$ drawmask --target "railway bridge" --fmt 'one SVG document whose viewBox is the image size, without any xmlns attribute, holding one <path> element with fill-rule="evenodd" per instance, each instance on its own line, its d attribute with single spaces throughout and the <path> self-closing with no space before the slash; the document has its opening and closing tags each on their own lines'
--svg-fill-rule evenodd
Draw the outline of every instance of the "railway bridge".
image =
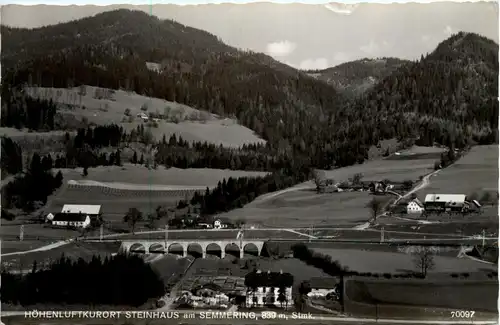
<svg viewBox="0 0 500 325">
<path fill-rule="evenodd" d="M 120 251 L 125 252 L 152 254 L 157 253 L 164 253 L 180 254 L 184 257 L 197 248 L 194 252 L 201 250 L 201 255 L 204 259 L 208 252 L 220 251 L 220 257 L 224 258 L 226 253 L 233 254 L 238 254 L 241 259 L 245 253 L 250 253 L 259 256 L 261 255 L 265 240 L 247 240 L 227 239 L 225 240 L 144 240 L 124 240 L 121 244 Z"/>
</svg>

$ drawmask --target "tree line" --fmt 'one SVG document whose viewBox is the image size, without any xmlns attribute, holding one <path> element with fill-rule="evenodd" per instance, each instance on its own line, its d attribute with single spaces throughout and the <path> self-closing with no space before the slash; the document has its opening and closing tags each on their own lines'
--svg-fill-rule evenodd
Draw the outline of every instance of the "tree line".
<svg viewBox="0 0 500 325">
<path fill-rule="evenodd" d="M 47 304 L 82 305 L 92 306 L 101 305 L 128 306 L 138 307 L 145 304 L 149 299 L 161 297 L 165 294 L 163 282 L 150 266 L 139 257 L 119 254 L 115 256 L 102 258 L 95 255 L 88 262 L 82 259 L 72 260 L 64 255 L 46 269 L 38 269 L 35 260 L 31 272 L 25 275 L 19 274 L 13 274 L 3 270 L 1 274 L 3 281 L 0 291 L 2 296 L 2 303 L 26 306 L 42 303 Z"/>
<path fill-rule="evenodd" d="M 63 182 L 63 176 L 60 171 L 54 175 L 51 169 L 52 167 L 48 157 L 41 158 L 37 153 L 34 153 L 27 172 L 21 175 L 17 175 L 14 179 L 3 186 L 2 191 L 2 208 L 8 209 L 17 208 L 27 211 L 32 211 L 46 204 L 48 196 L 52 194 L 55 190 L 61 186 Z"/>
</svg>

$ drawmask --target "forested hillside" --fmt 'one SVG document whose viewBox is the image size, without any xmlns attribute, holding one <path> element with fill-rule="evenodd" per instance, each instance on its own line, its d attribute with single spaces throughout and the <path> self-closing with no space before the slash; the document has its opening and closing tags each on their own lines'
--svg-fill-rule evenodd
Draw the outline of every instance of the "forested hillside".
<svg viewBox="0 0 500 325">
<path fill-rule="evenodd" d="M 405 64 L 410 64 L 410 61 L 396 58 L 384 58 L 373 59 L 367 58 L 348 62 L 329 68 L 322 70 L 310 70 L 306 73 L 315 78 L 326 82 L 347 95 L 359 95 L 370 89 L 382 79 L 390 75 L 400 67 Z"/>
<path fill-rule="evenodd" d="M 361 98 L 348 101 L 327 83 L 280 63 L 265 55 L 240 51 L 224 44 L 213 35 L 170 21 L 161 21 L 142 12 L 118 10 L 77 21 L 31 30 L 2 27 L 2 50 L 3 96 L 25 83 L 51 87 L 69 87 L 84 84 L 116 89 L 129 89 L 141 94 L 179 102 L 224 116 L 235 116 L 240 123 L 252 129 L 268 141 L 268 149 L 277 157 L 286 157 L 287 166 L 293 168 L 304 166 L 326 168 L 349 165 L 366 159 L 368 149 L 384 138 L 419 139 L 425 145 L 434 141 L 461 146 L 471 139 L 490 143 L 495 137 L 493 130 L 497 128 L 498 45 L 477 35 L 460 33 L 445 41 L 433 53 L 417 62 L 400 66 L 377 84 Z M 8 101 L 1 109 L 22 118 L 25 114 L 22 108 L 14 108 Z M 161 63 L 162 70 L 158 72 L 148 70 L 146 62 Z M 345 77 L 352 81 L 364 73 L 354 69 L 355 77 Z"/>
<path fill-rule="evenodd" d="M 355 121 L 361 120 L 369 125 L 376 121 L 379 129 L 373 131 L 379 136 L 385 138 L 394 137 L 419 137 L 418 143 L 422 145 L 431 145 L 435 142 L 462 147 L 471 140 L 482 143 L 491 143 L 497 138 L 498 116 L 498 44 L 479 35 L 461 32 L 444 41 L 431 53 L 413 64 L 405 65 L 376 85 L 365 97 L 343 109 Z"/>
</svg>

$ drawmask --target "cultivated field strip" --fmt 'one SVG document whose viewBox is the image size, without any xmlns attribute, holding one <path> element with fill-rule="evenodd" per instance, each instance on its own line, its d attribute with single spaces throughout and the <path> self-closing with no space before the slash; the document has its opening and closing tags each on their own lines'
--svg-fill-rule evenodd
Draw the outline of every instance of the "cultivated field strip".
<svg viewBox="0 0 500 325">
<path fill-rule="evenodd" d="M 202 194 L 203 190 L 190 189 L 160 190 L 143 190 L 121 189 L 104 186 L 91 186 L 79 184 L 68 184 L 67 189 L 71 191 L 76 191 L 84 193 L 89 193 L 98 194 L 102 196 L 123 197 L 147 197 L 154 196 L 158 197 L 167 196 L 182 197 L 191 196 L 197 192 Z"/>
</svg>

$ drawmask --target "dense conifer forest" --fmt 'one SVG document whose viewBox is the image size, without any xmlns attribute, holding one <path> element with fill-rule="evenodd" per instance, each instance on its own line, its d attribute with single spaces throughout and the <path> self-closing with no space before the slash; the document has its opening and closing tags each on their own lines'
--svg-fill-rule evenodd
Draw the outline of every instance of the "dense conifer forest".
<svg viewBox="0 0 500 325">
<path fill-rule="evenodd" d="M 89 262 L 81 259 L 75 261 L 63 256 L 47 269 L 39 270 L 35 261 L 30 273 L 24 276 L 3 271 L 1 293 L 3 303 L 18 304 L 26 306 L 42 303 L 47 304 L 84 305 L 91 306 L 104 305 L 129 306 L 138 307 L 144 305 L 150 298 L 158 298 L 164 295 L 165 291 L 163 283 L 159 277 L 141 257 L 133 256 L 117 255 L 103 260 L 95 255 Z"/>
</svg>

